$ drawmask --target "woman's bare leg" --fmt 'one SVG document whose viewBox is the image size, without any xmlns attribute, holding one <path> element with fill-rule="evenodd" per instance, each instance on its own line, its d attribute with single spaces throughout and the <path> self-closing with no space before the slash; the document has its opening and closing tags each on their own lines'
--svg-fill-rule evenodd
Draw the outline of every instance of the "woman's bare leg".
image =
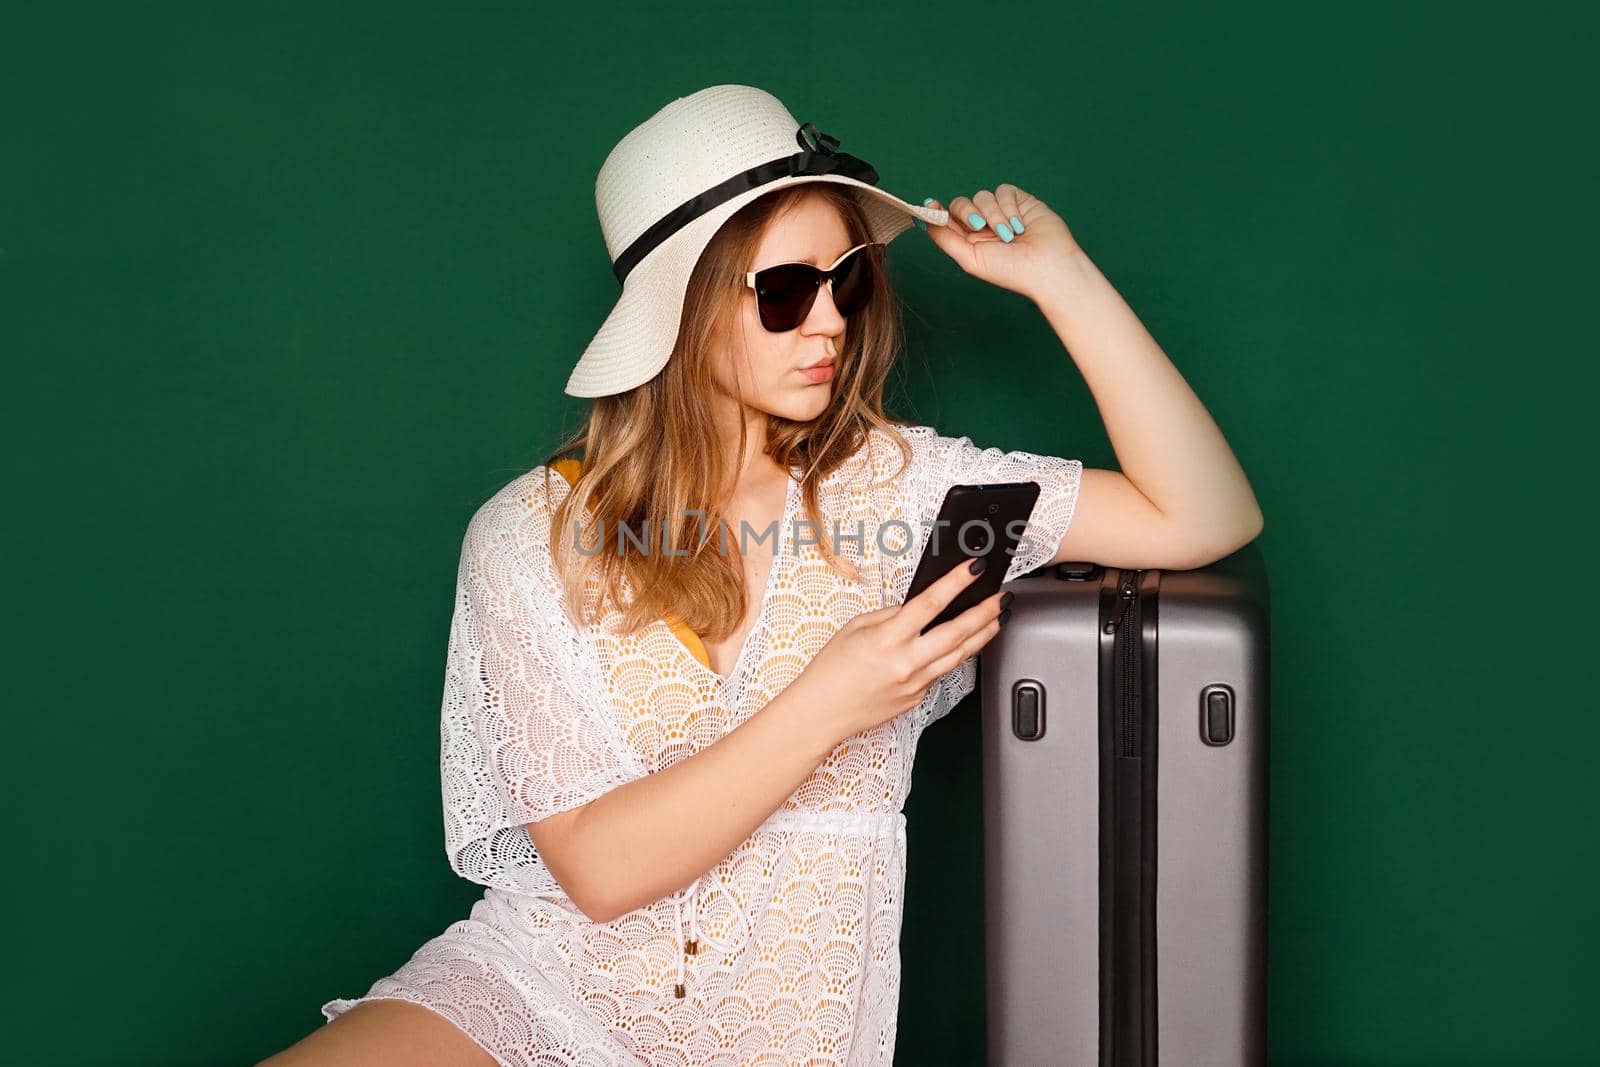
<svg viewBox="0 0 1600 1067">
<path fill-rule="evenodd" d="M 398 999 L 378 999 L 358 1004 L 279 1053 L 260 1062 L 255 1067 L 312 1067 L 319 1064 L 355 1067 L 495 1067 L 497 1060 L 446 1018 L 420 1004 Z"/>
</svg>

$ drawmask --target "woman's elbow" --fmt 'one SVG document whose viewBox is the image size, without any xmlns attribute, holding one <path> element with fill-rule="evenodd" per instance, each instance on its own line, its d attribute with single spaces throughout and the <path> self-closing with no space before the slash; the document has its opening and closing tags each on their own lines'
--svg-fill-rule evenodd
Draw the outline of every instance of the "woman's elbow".
<svg viewBox="0 0 1600 1067">
<path fill-rule="evenodd" d="M 1264 518 L 1258 510 L 1250 521 L 1236 529 L 1231 536 L 1204 542 L 1189 554 L 1185 569 L 1196 569 L 1209 566 L 1235 553 L 1255 540 L 1264 529 Z"/>
</svg>

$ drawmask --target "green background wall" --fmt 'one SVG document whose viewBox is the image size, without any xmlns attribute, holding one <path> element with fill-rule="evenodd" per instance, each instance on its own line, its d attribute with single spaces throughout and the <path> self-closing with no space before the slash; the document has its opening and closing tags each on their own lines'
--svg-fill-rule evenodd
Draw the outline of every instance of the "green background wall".
<svg viewBox="0 0 1600 1067">
<path fill-rule="evenodd" d="M 1271 1055 L 1285 1064 L 1596 1062 L 1596 706 L 1584 679 L 1594 602 L 1583 494 L 1591 437 L 1594 290 L 1593 26 L 1535 4 L 1507 10 L 1390 6 L 821 4 L 361 7 L 9 7 L 0 34 L 0 346 L 6 378 L 9 762 L 10 1059 L 29 1064 L 250 1063 L 321 1025 L 320 1002 L 360 992 L 469 909 L 479 890 L 450 873 L 442 849 L 436 730 L 452 584 L 466 519 L 582 414 L 562 385 L 616 293 L 593 209 L 593 178 L 610 144 L 666 101 L 718 81 L 760 84 L 879 167 L 885 188 L 918 202 L 1014 181 L 1054 206 L 1162 344 L 1228 435 L 1262 503 L 1272 588 Z M 1084 381 L 1030 302 L 966 277 L 913 229 L 890 257 L 911 314 L 900 412 L 988 443 L 1117 463 Z M 899 1063 L 979 1063 L 984 1042 L 977 701 L 927 735 L 912 792 Z"/>
</svg>

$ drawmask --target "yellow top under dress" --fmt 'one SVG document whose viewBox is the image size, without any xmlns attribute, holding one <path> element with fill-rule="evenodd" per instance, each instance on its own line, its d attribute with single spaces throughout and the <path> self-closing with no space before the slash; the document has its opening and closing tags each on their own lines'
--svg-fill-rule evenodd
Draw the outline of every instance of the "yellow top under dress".
<svg viewBox="0 0 1600 1067">
<path fill-rule="evenodd" d="M 711 666 L 708 653 L 701 638 L 673 612 L 668 611 L 663 617 L 674 633 L 696 659 L 709 669 Z M 582 470 L 582 461 L 575 458 L 562 458 L 550 464 L 570 485 L 575 483 Z"/>
</svg>

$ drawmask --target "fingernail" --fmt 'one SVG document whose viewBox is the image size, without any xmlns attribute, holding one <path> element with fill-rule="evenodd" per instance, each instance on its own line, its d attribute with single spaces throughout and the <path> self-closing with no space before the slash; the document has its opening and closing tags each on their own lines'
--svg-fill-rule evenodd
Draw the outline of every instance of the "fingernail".
<svg viewBox="0 0 1600 1067">
<path fill-rule="evenodd" d="M 926 231 L 927 228 L 926 223 L 919 218 L 914 218 L 914 225 L 921 230 Z"/>
<path fill-rule="evenodd" d="M 1022 234 L 1025 230 L 1023 224 L 1017 215 L 1012 215 L 1010 218 L 1012 228 L 1016 234 Z"/>
<path fill-rule="evenodd" d="M 974 575 L 978 575 L 982 573 L 986 566 L 986 557 L 975 557 L 969 565 L 969 571 Z"/>
<path fill-rule="evenodd" d="M 970 227 L 974 230 L 982 229 L 986 221 L 982 215 L 976 212 L 970 213 L 967 220 Z"/>
<path fill-rule="evenodd" d="M 1012 614 L 1011 610 L 1008 608 L 1000 613 L 998 620 L 1001 625 L 1003 625 L 1008 621 Z"/>
<path fill-rule="evenodd" d="M 1009 227 L 1006 224 L 1002 223 L 996 226 L 995 232 L 1004 242 L 1008 243 L 1013 240 L 1013 235 Z"/>
<path fill-rule="evenodd" d="M 999 602 L 1000 607 L 1003 609 L 1007 608 L 1014 599 L 1014 591 L 1006 591 L 1002 596 Z"/>
</svg>

